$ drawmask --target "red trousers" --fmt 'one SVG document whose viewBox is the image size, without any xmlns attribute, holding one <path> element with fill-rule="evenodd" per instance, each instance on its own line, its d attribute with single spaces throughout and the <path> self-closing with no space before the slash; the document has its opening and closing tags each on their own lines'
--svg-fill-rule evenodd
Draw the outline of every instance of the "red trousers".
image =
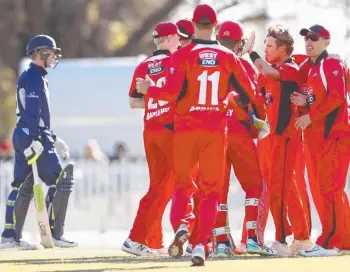
<svg viewBox="0 0 350 272">
<path fill-rule="evenodd" d="M 186 224 L 191 232 L 193 228 L 194 224 L 193 206 L 188 205 L 194 194 L 198 192 L 199 201 L 198 206 L 198 223 L 200 227 L 196 239 L 192 245 L 201 244 L 205 245 L 213 229 L 217 213 L 217 208 L 219 203 L 223 185 L 224 168 L 227 143 L 227 135 L 223 132 L 212 132 L 205 130 L 196 130 L 194 131 L 180 131 L 175 133 L 174 138 L 174 170 L 176 177 L 175 188 L 175 192 L 172 199 L 172 204 L 170 218 L 173 229 L 176 231 L 181 224 Z M 199 165 L 199 175 L 198 186 L 195 185 L 192 178 L 193 170 L 198 163 Z"/>
<path fill-rule="evenodd" d="M 270 210 L 273 217 L 276 229 L 276 240 L 284 243 L 286 238 L 288 235 L 288 224 L 286 227 L 287 213 L 286 209 L 288 206 L 288 217 L 291 223 L 296 241 L 297 240 L 305 240 L 310 238 L 308 219 L 305 214 L 302 201 L 298 187 L 296 182 L 293 178 L 293 173 L 295 166 L 298 151 L 301 144 L 301 139 L 297 136 L 293 138 L 288 138 L 277 135 L 270 135 L 268 138 L 269 143 L 270 157 L 271 158 L 267 182 L 268 185 Z"/>
<path fill-rule="evenodd" d="M 150 182 L 150 186 L 145 196 L 141 199 L 135 220 L 132 228 L 129 237 L 132 240 L 148 246 L 149 247 L 155 249 L 162 247 L 162 217 L 167 204 L 171 198 L 174 191 L 174 178 L 172 170 L 173 152 L 173 137 L 174 133 L 166 128 L 162 130 L 155 130 L 157 131 L 147 130 L 144 131 L 144 146 L 149 169 Z"/>
<path fill-rule="evenodd" d="M 319 246 L 330 249 L 335 248 L 350 250 L 350 230 L 349 203 L 348 198 L 345 192 L 345 188 L 350 159 L 350 138 L 343 138 L 331 140 L 325 140 L 322 135 L 309 135 L 305 138 L 306 148 L 308 151 L 307 155 L 312 156 L 307 158 L 308 168 L 313 169 L 317 184 L 311 187 L 314 196 L 320 194 L 319 202 L 316 206 L 320 219 L 322 227 L 322 232 L 316 242 Z"/>
<path fill-rule="evenodd" d="M 321 221 L 323 206 L 322 197 L 320 193 L 319 183 L 317 179 L 317 171 L 316 156 L 322 142 L 320 140 L 316 141 L 307 141 L 309 142 L 304 141 L 304 157 L 306 165 L 310 189 L 313 201 L 318 212 L 319 218 Z"/>
<path fill-rule="evenodd" d="M 294 171 L 293 174 L 293 178 L 296 182 L 297 187 L 293 187 L 293 188 L 297 188 L 297 192 L 296 190 L 289 199 L 290 200 L 288 204 L 288 210 L 293 208 L 298 202 L 298 198 L 292 196 L 296 196 L 298 192 L 302 201 L 303 211 L 309 227 L 309 234 L 311 235 L 312 222 L 311 219 L 311 208 L 310 201 L 307 189 L 305 178 L 305 162 L 304 149 L 303 151 L 304 144 L 302 143 L 299 147 L 297 154 Z"/>
<path fill-rule="evenodd" d="M 228 210 L 227 205 L 227 201 L 230 182 L 231 166 L 233 167 L 236 176 L 246 194 L 245 209 L 245 226 L 248 226 L 248 231 L 247 235 L 251 237 L 256 236 L 256 229 L 258 213 L 258 204 L 261 196 L 263 179 L 260 171 L 257 154 L 256 147 L 251 135 L 247 130 L 247 134 L 237 133 L 230 133 L 228 136 L 228 143 L 224 181 L 224 185 L 221 197 L 220 206 L 215 225 L 215 231 L 221 233 L 224 228 L 229 226 Z M 227 241 L 227 235 L 221 235 L 216 238 L 217 243 Z"/>
</svg>

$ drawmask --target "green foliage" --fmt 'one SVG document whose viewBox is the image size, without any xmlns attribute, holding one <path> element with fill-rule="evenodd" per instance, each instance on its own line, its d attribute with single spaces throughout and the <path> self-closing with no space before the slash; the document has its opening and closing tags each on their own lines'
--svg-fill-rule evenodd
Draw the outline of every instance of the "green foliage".
<svg viewBox="0 0 350 272">
<path fill-rule="evenodd" d="M 5 138 L 8 136 L 9 132 L 14 125 L 15 121 L 16 96 L 15 86 L 16 78 L 16 73 L 11 68 L 7 67 L 2 67 L 0 70 L 0 129 L 0 140 Z"/>
</svg>

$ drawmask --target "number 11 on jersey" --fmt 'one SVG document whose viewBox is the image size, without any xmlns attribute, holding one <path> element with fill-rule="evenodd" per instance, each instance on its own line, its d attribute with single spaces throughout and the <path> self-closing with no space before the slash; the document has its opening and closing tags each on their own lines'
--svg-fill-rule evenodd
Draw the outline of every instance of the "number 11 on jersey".
<svg viewBox="0 0 350 272">
<path fill-rule="evenodd" d="M 211 105 L 217 105 L 219 104 L 218 99 L 219 83 L 220 75 L 220 71 L 216 71 L 209 75 L 207 70 L 204 70 L 197 78 L 197 80 L 200 81 L 199 97 L 198 104 L 200 105 L 204 105 L 206 104 L 207 92 L 208 81 L 210 81 L 212 86 L 211 91 Z"/>
</svg>

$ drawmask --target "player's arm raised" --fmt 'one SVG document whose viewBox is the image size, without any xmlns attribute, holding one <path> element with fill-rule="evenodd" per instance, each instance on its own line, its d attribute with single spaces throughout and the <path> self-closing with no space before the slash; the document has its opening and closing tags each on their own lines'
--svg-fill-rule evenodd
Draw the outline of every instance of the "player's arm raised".
<svg viewBox="0 0 350 272">
<path fill-rule="evenodd" d="M 251 106 L 253 110 L 256 117 L 260 119 L 265 119 L 265 115 L 264 100 L 260 93 L 259 85 L 258 83 L 256 71 L 255 71 L 250 62 L 241 59 L 242 64 L 246 71 L 251 81 L 254 85 L 255 89 L 255 93 L 252 94 L 251 101 Z"/>
<path fill-rule="evenodd" d="M 131 84 L 129 91 L 129 104 L 131 109 L 145 109 L 145 104 L 143 94 L 137 92 L 136 87 L 136 80 L 141 74 L 141 69 L 139 65 L 135 70 Z"/>
<path fill-rule="evenodd" d="M 257 52 L 254 51 L 250 53 L 250 57 L 253 63 L 261 75 L 262 74 L 264 77 L 268 78 L 272 78 L 277 80 L 280 79 L 280 74 L 278 70 L 274 68 L 267 62 L 263 59 L 261 58 Z"/>
<path fill-rule="evenodd" d="M 230 82 L 232 86 L 235 90 L 239 94 L 242 101 L 247 104 L 251 101 L 249 93 L 250 94 L 255 94 L 256 92 L 256 85 L 250 80 L 249 76 L 246 71 L 241 62 L 234 54 L 230 55 L 232 59 L 231 62 L 231 75 Z"/>
<path fill-rule="evenodd" d="M 176 101 L 181 91 L 186 83 L 185 69 L 183 67 L 180 62 L 180 60 L 177 56 L 179 55 L 173 55 L 170 62 L 169 69 L 166 76 L 166 83 L 161 87 L 154 86 L 149 78 L 144 79 L 138 78 L 136 86 L 138 93 L 143 94 L 147 94 L 151 97 L 162 100 L 169 101 Z"/>
</svg>

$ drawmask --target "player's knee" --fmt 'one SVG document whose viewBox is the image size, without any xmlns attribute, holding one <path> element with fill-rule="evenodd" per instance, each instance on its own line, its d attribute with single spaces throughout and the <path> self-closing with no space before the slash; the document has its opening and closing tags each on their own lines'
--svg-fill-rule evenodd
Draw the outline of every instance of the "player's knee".
<svg viewBox="0 0 350 272">
<path fill-rule="evenodd" d="M 33 188 L 34 182 L 33 175 L 34 174 L 30 173 L 25 180 L 19 190 L 19 194 L 24 195 L 33 196 Z"/>
<path fill-rule="evenodd" d="M 220 201 L 221 195 L 221 191 L 213 191 L 201 190 L 201 191 L 200 195 L 201 199 L 212 199 Z"/>
<path fill-rule="evenodd" d="M 70 163 L 62 170 L 57 181 L 56 188 L 59 192 L 60 191 L 72 192 L 74 185 L 75 181 L 74 180 L 74 165 Z"/>
<path fill-rule="evenodd" d="M 254 186 L 250 188 L 245 188 L 244 190 L 246 194 L 246 197 L 249 198 L 260 198 L 260 197 L 262 193 L 262 188 L 263 190 L 262 186 Z"/>
<path fill-rule="evenodd" d="M 175 180 L 175 190 L 183 189 L 188 190 L 195 189 L 195 185 L 191 175 L 182 174 L 178 174 Z"/>
</svg>

